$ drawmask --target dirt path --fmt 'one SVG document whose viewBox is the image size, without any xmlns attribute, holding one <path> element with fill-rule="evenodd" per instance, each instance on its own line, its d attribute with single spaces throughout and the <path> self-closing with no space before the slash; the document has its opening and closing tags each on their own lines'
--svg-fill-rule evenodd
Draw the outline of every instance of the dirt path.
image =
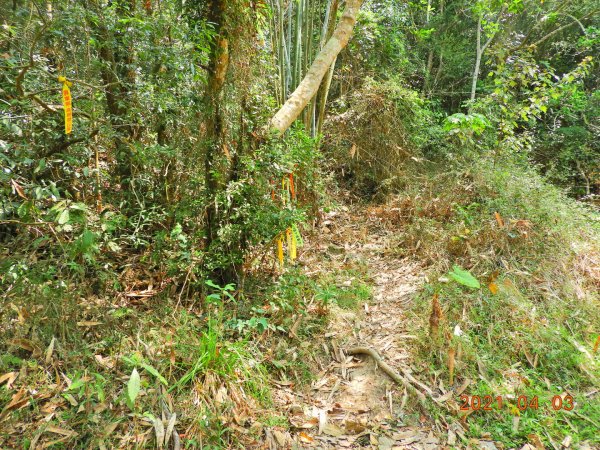
<svg viewBox="0 0 600 450">
<path fill-rule="evenodd" d="M 424 279 L 418 262 L 398 258 L 390 240 L 393 234 L 387 227 L 380 208 L 362 208 L 353 214 L 345 210 L 328 215 L 323 223 L 321 238 L 303 257 L 308 267 L 315 267 L 325 259 L 331 270 L 344 267 L 353 262 L 366 264 L 373 286 L 373 299 L 356 310 L 335 309 L 331 311 L 330 327 L 322 345 L 329 358 L 309 392 L 296 392 L 288 388 L 281 388 L 277 393 L 277 402 L 287 410 L 289 420 L 297 429 L 290 436 L 275 432 L 271 437 L 271 447 L 321 448 L 432 449 L 441 447 L 435 428 L 416 412 L 409 409 L 408 394 L 404 387 L 395 383 L 368 357 L 346 355 L 345 350 L 358 345 L 373 348 L 392 367 L 410 370 L 411 357 L 409 349 L 415 338 L 409 331 L 407 311 Z"/>
</svg>

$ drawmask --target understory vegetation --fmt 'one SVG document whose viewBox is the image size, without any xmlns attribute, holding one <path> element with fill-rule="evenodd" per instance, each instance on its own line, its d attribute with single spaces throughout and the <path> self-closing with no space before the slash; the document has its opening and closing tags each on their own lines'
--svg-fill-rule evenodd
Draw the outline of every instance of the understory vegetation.
<svg viewBox="0 0 600 450">
<path fill-rule="evenodd" d="M 275 391 L 308 389 L 328 357 L 326 336 L 336 313 L 369 309 L 375 288 L 368 261 L 350 258 L 335 267 L 328 262 L 344 251 L 327 232 L 338 211 L 375 207 L 387 233 L 387 258 L 418 262 L 424 280 L 408 307 L 411 373 L 446 399 L 423 404 L 411 397 L 407 408 L 418 412 L 413 423 L 444 423 L 444 434 L 461 430 L 455 448 L 466 448 L 472 439 L 488 439 L 506 447 L 600 445 L 600 60 L 600 11 L 595 1 L 365 1 L 352 0 L 186 1 L 16 0 L 0 4 L 0 448 L 263 448 L 272 430 L 304 433 L 277 404 Z M 504 399 L 490 411 L 462 409 L 461 394 Z M 354 32 L 348 44 L 328 55 L 347 26 Z M 329 58 L 315 84 L 313 75 L 324 58 Z M 289 127 L 274 119 L 288 111 Z"/>
</svg>

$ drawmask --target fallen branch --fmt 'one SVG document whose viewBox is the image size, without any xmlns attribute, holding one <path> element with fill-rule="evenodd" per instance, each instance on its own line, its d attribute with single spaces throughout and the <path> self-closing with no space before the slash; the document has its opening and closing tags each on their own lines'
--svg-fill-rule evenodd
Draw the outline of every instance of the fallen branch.
<svg viewBox="0 0 600 450">
<path fill-rule="evenodd" d="M 397 383 L 403 385 L 417 396 L 420 402 L 425 403 L 425 395 L 416 388 L 411 382 L 417 382 L 422 389 L 424 386 L 405 371 L 402 371 L 404 376 L 399 374 L 385 362 L 384 362 L 379 354 L 373 349 L 366 347 L 353 347 L 346 352 L 350 355 L 357 355 L 361 354 L 371 356 L 376 362 L 379 367 L 391 378 Z M 428 387 L 426 390 L 431 397 L 433 398 L 431 390 Z"/>
</svg>

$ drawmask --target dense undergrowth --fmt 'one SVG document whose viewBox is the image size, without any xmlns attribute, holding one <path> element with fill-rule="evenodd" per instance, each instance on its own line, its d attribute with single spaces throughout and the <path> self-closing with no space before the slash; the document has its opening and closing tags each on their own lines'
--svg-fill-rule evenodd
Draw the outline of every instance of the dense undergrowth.
<svg viewBox="0 0 600 450">
<path fill-rule="evenodd" d="M 421 337 L 415 353 L 416 363 L 433 384 L 452 388 L 463 395 L 496 398 L 501 395 L 503 404 L 486 411 L 465 406 L 458 396 L 449 404 L 449 419 L 459 417 L 470 438 L 491 438 L 512 448 L 531 440 L 533 434 L 548 445 L 558 445 L 569 435 L 576 442 L 598 442 L 600 403 L 595 390 L 600 380 L 600 366 L 597 354 L 600 323 L 600 217 L 593 205 L 581 204 L 553 185 L 530 164 L 530 154 L 545 143 L 518 129 L 516 122 L 509 124 L 516 111 L 494 115 L 484 101 L 473 106 L 473 111 L 488 111 L 486 116 L 474 112 L 449 116 L 441 124 L 433 106 L 409 95 L 394 96 L 397 89 L 384 82 L 374 87 L 367 82 L 366 92 L 359 92 L 346 102 L 351 111 L 341 110 L 332 120 L 332 138 L 327 141 L 336 157 L 333 169 L 338 172 L 343 186 L 384 203 L 379 214 L 396 231 L 389 244 L 398 258 L 415 258 L 425 264 L 428 279 L 410 313 L 415 333 Z M 448 409 L 432 406 L 431 414 L 447 416 Z M 385 141 L 385 136 L 406 133 L 410 135 L 399 140 Z M 562 401 L 569 410 L 552 408 Z M 414 129 L 414 120 L 423 125 Z"/>
<path fill-rule="evenodd" d="M 422 335 L 418 359 L 426 370 L 446 385 L 453 382 L 456 389 L 468 380 L 464 395 L 503 397 L 503 406 L 492 411 L 470 411 L 465 421 L 472 437 L 481 437 L 486 433 L 510 446 L 520 445 L 533 433 L 546 442 L 560 442 L 569 434 L 577 441 L 590 440 L 596 443 L 600 403 L 593 393 L 600 378 L 600 367 L 593 351 L 599 325 L 600 247 L 598 214 L 570 200 L 531 171 L 510 163 L 482 159 L 463 170 L 439 172 L 418 185 L 411 184 L 393 203 L 399 206 L 397 221 L 401 228 L 397 240 L 400 255 L 413 255 L 430 262 L 429 281 L 424 287 L 413 310 L 415 331 Z M 480 288 L 470 288 L 453 281 L 455 266 L 467 269 L 479 280 Z M 553 410 L 552 398 L 569 395 L 574 399 L 574 411 Z M 526 396 L 530 404 L 536 396 L 540 405 L 519 410 L 518 396 Z M 438 315 L 435 310 L 436 303 L 442 307 Z"/>
<path fill-rule="evenodd" d="M 358 264 L 339 274 L 323 272 L 307 276 L 302 269 L 288 269 L 280 276 L 264 263 L 265 251 L 259 244 L 246 260 L 247 276 L 242 287 L 208 282 L 194 264 L 196 239 L 175 223 L 169 232 L 159 231 L 146 251 L 116 260 L 110 246 L 126 247 L 122 236 L 112 238 L 119 215 L 108 213 L 96 219 L 68 202 L 69 221 L 81 234 L 50 250 L 45 237 L 33 241 L 28 259 L 5 258 L 3 277 L 7 307 L 2 309 L 3 337 L 0 367 L 7 389 L 2 390 L 4 430 L 2 445 L 31 447 L 34 443 L 55 441 L 55 445 L 148 446 L 172 434 L 164 427 L 175 412 L 176 433 L 185 445 L 205 448 L 248 447 L 259 443 L 265 427 L 287 428 L 287 418 L 273 407 L 270 388 L 276 383 L 309 384 L 318 363 L 319 339 L 327 329 L 329 304 L 352 309 L 370 299 L 369 274 Z M 375 132 L 357 147 L 345 124 L 350 112 L 333 122 L 324 149 L 341 188 L 382 201 L 383 216 L 397 231 L 390 241 L 398 258 L 413 258 L 424 264 L 428 280 L 410 313 L 419 340 L 413 355 L 421 376 L 469 395 L 504 397 L 503 407 L 466 414 L 459 412 L 460 398 L 450 401 L 451 411 L 431 405 L 426 414 L 461 419 L 469 437 L 489 437 L 513 447 L 536 435 L 545 442 L 558 442 L 570 434 L 574 441 L 596 442 L 600 404 L 593 390 L 600 380 L 600 370 L 594 346 L 600 324 L 599 302 L 600 272 L 600 224 L 598 213 L 563 194 L 524 164 L 522 155 L 500 148 L 487 154 L 480 151 L 488 137 L 465 121 L 479 121 L 478 115 L 458 117 L 458 127 L 444 126 L 421 100 L 387 84 L 349 103 L 354 115 L 373 110 L 373 101 L 385 112 Z M 391 147 L 402 151 L 387 152 L 385 136 L 401 123 L 400 112 L 413 111 L 397 134 L 413 133 Z M 481 286 L 473 290 L 452 280 L 456 265 L 470 272 Z M 286 142 L 296 140 L 298 160 L 311 152 L 313 141 L 298 132 Z M 557 395 L 573 397 L 573 411 L 554 411 L 550 401 Z M 520 395 L 538 398 L 539 408 L 517 409 Z M 47 256 L 52 254 L 72 261 L 62 267 Z M 356 278 L 350 286 L 340 285 L 338 276 Z M 442 306 L 432 328 L 433 304 Z M 454 153 L 459 144 L 470 149 L 463 155 Z M 282 220 L 298 220 L 306 209 Z M 389 102 L 389 88 L 401 95 Z M 277 158 L 280 148 L 265 152 Z M 430 128 L 414 126 L 425 119 Z M 70 229 L 56 228 L 67 237 Z M 432 152 L 436 144 L 443 152 Z"/>
<path fill-rule="evenodd" d="M 319 346 L 312 340 L 326 329 L 330 305 L 351 309 L 371 297 L 364 268 L 358 266 L 342 274 L 324 273 L 307 277 L 300 268 L 291 269 L 275 280 L 260 273 L 248 276 L 243 290 L 230 285 L 222 286 L 206 280 L 206 295 L 179 299 L 168 290 L 155 294 L 148 290 L 131 295 L 96 296 L 87 289 L 65 284 L 63 291 L 47 289 L 48 294 L 34 298 L 13 295 L 2 312 L 3 334 L 0 369 L 6 388 L 1 393 L 3 403 L 1 445 L 10 448 L 31 448 L 39 444 L 62 447 L 98 446 L 102 448 L 159 446 L 175 438 L 166 425 L 174 414 L 175 432 L 184 448 L 248 448 L 261 444 L 265 428 L 285 429 L 289 424 L 285 415 L 273 407 L 270 389 L 280 383 L 292 385 L 312 382 Z M 337 278 L 352 273 L 355 281 L 341 286 Z"/>
<path fill-rule="evenodd" d="M 361 263 L 347 263 L 342 273 L 290 264 L 279 268 L 273 244 L 294 225 L 309 240 L 324 211 L 348 197 L 380 205 L 383 217 L 393 228 L 392 257 L 418 260 L 428 279 L 410 312 L 417 341 L 412 355 L 419 377 L 469 395 L 504 396 L 502 408 L 463 414 L 458 394 L 446 407 L 409 405 L 429 420 L 461 421 L 467 438 L 488 437 L 513 447 L 537 437 L 546 444 L 559 444 L 564 437 L 597 443 L 600 426 L 598 333 L 600 329 L 600 220 L 597 209 L 599 182 L 598 26 L 594 2 L 476 2 L 383 2 L 365 4 L 351 45 L 340 54 L 333 81 L 282 139 L 266 139 L 263 126 L 300 81 L 326 35 L 332 2 L 291 2 L 287 14 L 273 2 L 218 1 L 110 2 L 47 2 L 48 10 L 31 1 L 16 1 L 1 14 L 0 45 L 0 295 L 0 444 L 3 448 L 166 447 L 179 438 L 189 448 L 249 448 L 264 441 L 265 429 L 290 427 L 285 414 L 273 407 L 272 386 L 308 386 L 319 364 L 320 338 L 326 333 L 332 305 L 355 310 L 372 296 L 368 272 Z M 475 31 L 497 39 L 487 50 L 474 94 L 468 101 Z M 58 76 L 73 80 L 73 134 L 65 135 Z M 573 398 L 574 410 L 554 411 L 549 403 L 555 395 Z M 539 397 L 539 407 L 519 411 L 518 396 Z M 332 106 L 322 129 L 327 98 Z M 567 28 L 560 21 L 581 16 Z"/>
</svg>

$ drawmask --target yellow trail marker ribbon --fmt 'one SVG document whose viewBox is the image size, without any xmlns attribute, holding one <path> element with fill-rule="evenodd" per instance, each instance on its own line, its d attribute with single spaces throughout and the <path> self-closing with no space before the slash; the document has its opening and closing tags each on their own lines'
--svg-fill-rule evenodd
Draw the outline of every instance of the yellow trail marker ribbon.
<svg viewBox="0 0 600 450">
<path fill-rule="evenodd" d="M 290 256 L 290 257 L 292 261 L 296 259 L 297 257 L 297 242 L 294 234 L 290 230 L 291 237 Z"/>
<path fill-rule="evenodd" d="M 283 242 L 283 237 L 280 235 L 277 239 L 277 257 L 281 268 L 284 264 Z"/>
<path fill-rule="evenodd" d="M 286 245 L 289 255 L 289 260 L 294 261 L 297 257 L 297 248 L 303 245 L 303 241 L 297 226 L 296 224 L 292 224 L 291 227 L 287 228 L 284 233 L 279 234 L 276 238 L 276 254 L 280 267 L 284 268 L 284 234 L 285 236 Z M 281 202 L 283 207 L 289 206 L 292 207 L 295 199 L 295 190 L 293 174 L 290 174 L 283 176 L 281 182 Z M 273 200 L 275 196 L 275 188 L 272 189 L 271 196 Z"/>
<path fill-rule="evenodd" d="M 286 230 L 285 231 L 285 237 L 288 250 L 289 253 L 290 251 L 290 259 L 292 259 L 291 251 L 292 249 L 292 234 L 289 228 Z"/>
<path fill-rule="evenodd" d="M 63 105 L 65 121 L 65 133 L 69 135 L 72 131 L 72 99 L 71 95 L 70 86 L 72 86 L 72 82 L 68 81 L 64 76 L 59 76 L 57 80 L 63 84 L 62 89 L 62 93 Z"/>
</svg>

